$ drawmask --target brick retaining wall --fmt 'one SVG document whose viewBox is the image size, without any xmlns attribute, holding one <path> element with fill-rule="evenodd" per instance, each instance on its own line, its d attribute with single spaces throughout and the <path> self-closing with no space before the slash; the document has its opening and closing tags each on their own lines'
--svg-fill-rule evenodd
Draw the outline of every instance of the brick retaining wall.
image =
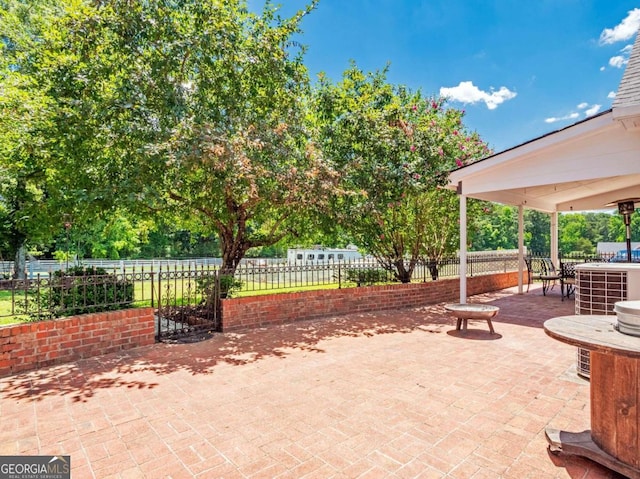
<svg viewBox="0 0 640 479">
<path fill-rule="evenodd" d="M 0 327 L 0 377 L 39 368 L 155 343 L 155 329 L 154 312 L 153 308 L 137 308 L 118 311 L 88 314 L 53 320 L 11 325 Z M 328 290 L 322 290 L 228 299 L 222 300 L 222 331 L 233 331 L 271 324 L 277 324 L 353 313 L 406 308 L 448 301 L 455 302 L 459 297 L 459 279 L 455 278 L 423 283 L 399 284 Z M 492 275 L 470 277 L 467 281 L 468 294 L 473 295 L 503 289 L 517 285 L 518 278 L 517 271 Z"/>
<path fill-rule="evenodd" d="M 277 324 L 353 313 L 406 308 L 442 302 L 457 302 L 459 298 L 459 278 L 454 278 L 422 283 L 399 284 L 328 290 L 321 290 L 227 299 L 222 300 L 222 331 L 240 330 L 270 324 Z M 467 279 L 468 296 L 516 286 L 518 282 L 518 272 L 510 272 L 491 275 L 474 276 Z"/>
<path fill-rule="evenodd" d="M 137 308 L 117 311 L 88 314 L 52 320 L 17 324 L 0 327 L 0 377 L 25 371 L 151 344 L 155 343 L 155 333 L 154 310 L 150 308 Z"/>
</svg>

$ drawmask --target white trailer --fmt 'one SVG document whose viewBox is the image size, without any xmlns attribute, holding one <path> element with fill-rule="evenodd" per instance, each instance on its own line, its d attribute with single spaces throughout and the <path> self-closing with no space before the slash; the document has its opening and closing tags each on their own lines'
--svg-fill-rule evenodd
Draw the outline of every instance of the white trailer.
<svg viewBox="0 0 640 479">
<path fill-rule="evenodd" d="M 287 250 L 287 262 L 290 264 L 308 265 L 361 260 L 363 257 L 356 247 L 340 248 L 327 248 L 318 246 L 310 248 L 292 248 Z"/>
</svg>

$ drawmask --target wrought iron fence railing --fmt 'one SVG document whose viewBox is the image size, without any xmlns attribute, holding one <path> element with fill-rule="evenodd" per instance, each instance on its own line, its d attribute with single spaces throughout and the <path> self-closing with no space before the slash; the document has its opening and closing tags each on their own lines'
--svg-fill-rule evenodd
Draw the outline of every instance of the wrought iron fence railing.
<svg viewBox="0 0 640 479">
<path fill-rule="evenodd" d="M 202 325 L 208 328 L 220 318 L 216 300 L 228 294 L 243 295 L 265 294 L 269 292 L 308 289 L 357 287 L 371 284 L 397 282 L 394 273 L 384 269 L 375 261 L 357 260 L 349 262 L 337 262 L 318 264 L 298 264 L 247 262 L 240 265 L 232 277 L 220 271 L 219 263 L 215 262 L 134 267 L 126 269 L 118 268 L 108 271 L 103 268 L 73 268 L 69 271 L 58 271 L 36 274 L 25 280 L 0 279 L 0 324 L 14 320 L 35 320 L 93 312 L 143 306 L 150 306 L 158 310 L 158 332 L 181 328 L 187 323 L 192 330 Z M 515 270 L 518 266 L 517 255 L 511 254 L 471 255 L 467 258 L 467 272 L 470 276 Z M 450 257 L 435 262 L 423 260 L 415 265 L 412 282 L 423 282 L 459 276 L 460 266 L 459 257 Z"/>
</svg>

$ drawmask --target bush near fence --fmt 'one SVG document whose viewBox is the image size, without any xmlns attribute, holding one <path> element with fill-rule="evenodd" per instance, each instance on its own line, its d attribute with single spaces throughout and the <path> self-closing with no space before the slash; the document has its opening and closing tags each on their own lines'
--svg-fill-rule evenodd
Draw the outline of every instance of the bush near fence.
<svg viewBox="0 0 640 479">
<path fill-rule="evenodd" d="M 103 268 L 95 268 L 87 269 L 80 267 L 74 267 L 67 270 L 54 272 L 49 288 L 46 288 L 40 296 L 36 295 L 31 304 L 26 308 L 26 312 L 38 319 L 39 312 L 44 311 L 43 320 L 50 316 L 57 317 L 104 311 L 124 309 L 131 306 L 133 299 L 133 283 L 125 278 L 120 278 L 115 274 L 110 274 Z"/>
</svg>

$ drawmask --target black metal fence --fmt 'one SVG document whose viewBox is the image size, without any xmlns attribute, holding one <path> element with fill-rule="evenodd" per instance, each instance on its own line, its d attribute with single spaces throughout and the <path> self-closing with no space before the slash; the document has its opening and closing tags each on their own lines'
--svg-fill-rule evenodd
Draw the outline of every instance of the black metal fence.
<svg viewBox="0 0 640 479">
<path fill-rule="evenodd" d="M 205 329 L 218 330 L 221 275 L 219 269 L 202 267 L 193 269 L 175 267 L 171 269 L 145 270 L 117 271 L 107 272 L 102 269 L 89 268 L 85 269 L 77 268 L 71 273 L 62 271 L 40 274 L 25 280 L 0 280 L 0 325 L 6 323 L 35 321 L 95 312 L 124 309 L 134 307 L 153 307 L 156 311 L 156 338 L 166 338 Z"/>
<path fill-rule="evenodd" d="M 239 290 L 241 294 L 259 293 L 274 290 L 287 290 L 299 288 L 320 287 L 336 288 L 355 287 L 371 284 L 397 281 L 394 272 L 384 269 L 375 261 L 356 260 L 343 262 L 330 262 L 319 264 L 293 265 L 289 264 L 275 264 L 258 266 L 252 265 L 243 265 L 237 269 L 234 276 L 243 284 Z M 412 277 L 412 282 L 423 282 L 436 280 L 440 278 L 458 277 L 460 269 L 460 261 L 458 257 L 444 258 L 436 262 L 424 261 L 416 263 Z M 467 257 L 467 272 L 470 276 L 515 270 L 518 266 L 517 255 L 512 254 L 506 255 L 496 255 L 471 256 Z"/>
<path fill-rule="evenodd" d="M 602 253 L 588 254 L 580 253 L 576 253 L 564 254 L 560 253 L 559 257 L 560 261 L 565 262 L 609 262 L 614 260 L 620 254 L 612 252 L 600 252 Z"/>
<path fill-rule="evenodd" d="M 0 280 L 0 324 L 21 321 L 31 321 L 100 311 L 149 306 L 156 310 L 156 334 L 159 339 L 204 330 L 218 330 L 220 320 L 219 298 L 233 295 L 242 296 L 307 289 L 342 288 L 396 282 L 393 272 L 383 269 L 376 261 L 358 261 L 305 265 L 271 264 L 242 264 L 232 276 L 225 274 L 217 264 L 159 266 L 155 268 L 144 267 L 127 269 L 119 268 L 109 272 L 100 268 L 76 268 L 74 274 L 62 271 L 34 275 L 28 280 Z M 516 270 L 518 266 L 517 254 L 470 255 L 467 259 L 467 274 L 471 276 Z M 419 262 L 415 267 L 412 282 L 424 282 L 459 276 L 460 262 L 458 256 L 434 262 Z"/>
</svg>

